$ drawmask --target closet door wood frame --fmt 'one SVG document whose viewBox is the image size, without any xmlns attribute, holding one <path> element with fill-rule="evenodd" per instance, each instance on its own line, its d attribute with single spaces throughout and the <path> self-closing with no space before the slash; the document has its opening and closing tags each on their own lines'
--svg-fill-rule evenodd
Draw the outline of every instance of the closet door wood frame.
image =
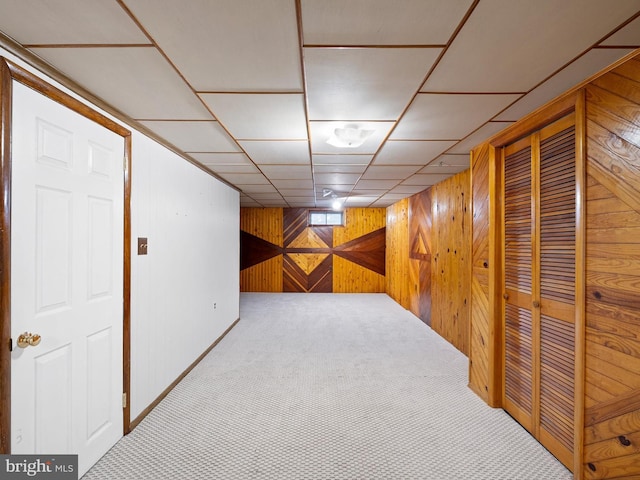
<svg viewBox="0 0 640 480">
<path fill-rule="evenodd" d="M 507 302 L 503 295 L 503 289 L 505 284 L 504 251 L 504 226 L 500 219 L 504 219 L 505 209 L 503 198 L 505 185 L 504 170 L 504 147 L 533 134 L 565 116 L 573 113 L 575 120 L 575 180 L 575 307 L 572 313 L 574 320 L 573 332 L 574 336 L 574 387 L 573 458 L 568 465 L 573 471 L 575 479 L 583 479 L 582 465 L 584 430 L 584 362 L 585 348 L 584 275 L 585 237 L 584 221 L 585 189 L 585 109 L 584 90 L 580 89 L 568 93 L 553 103 L 535 112 L 520 122 L 500 133 L 489 141 L 494 153 L 491 159 L 491 171 L 495 179 L 493 183 L 492 216 L 499 221 L 494 222 L 490 232 L 495 240 L 495 262 L 490 272 L 489 297 L 495 302 L 492 309 L 493 359 L 490 375 L 494 380 L 493 387 L 500 389 L 491 396 L 495 401 L 492 406 L 505 408 L 505 396 L 498 393 L 505 390 L 505 344 L 507 335 L 502 324 L 502 314 L 505 310 Z M 538 438 L 540 432 L 538 427 L 534 427 L 527 418 L 527 414 L 513 416 Z M 529 416 L 539 415 L 539 401 L 533 400 Z M 538 338 L 532 345 L 533 353 L 539 352 L 540 342 Z M 534 240 L 533 249 L 539 249 L 539 240 Z M 539 223 L 539 211 L 532 213 Z M 547 440 L 554 437 L 547 433 L 543 433 Z M 519 303 L 527 300 L 522 298 L 513 300 Z M 540 188 L 538 184 L 533 184 L 532 189 Z M 533 392 L 534 400 L 540 397 Z M 548 302 L 544 301 L 542 303 L 548 307 Z"/>
</svg>

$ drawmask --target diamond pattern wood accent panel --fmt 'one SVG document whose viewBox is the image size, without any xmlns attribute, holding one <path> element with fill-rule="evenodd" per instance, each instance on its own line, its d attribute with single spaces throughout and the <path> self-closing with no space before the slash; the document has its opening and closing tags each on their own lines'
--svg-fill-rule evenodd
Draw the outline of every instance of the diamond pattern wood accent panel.
<svg viewBox="0 0 640 480">
<path fill-rule="evenodd" d="M 332 259 L 331 255 L 327 255 L 323 261 L 317 265 L 317 267 L 309 272 L 302 269 L 291 255 L 285 254 L 283 266 L 283 292 L 332 293 Z"/>
<path fill-rule="evenodd" d="M 334 254 L 360 265 L 382 275 L 385 275 L 385 228 L 382 228 L 346 243 L 339 246 L 334 249 Z"/>
<path fill-rule="evenodd" d="M 249 268 L 254 269 L 256 275 L 261 275 L 261 270 L 254 268 L 282 254 L 282 292 L 334 292 L 334 278 L 336 274 L 340 276 L 337 287 L 341 293 L 360 292 L 383 292 L 385 269 L 385 209 L 345 209 L 346 225 L 335 232 L 333 226 L 308 226 L 309 209 L 303 208 L 282 209 L 282 236 L 274 235 L 272 209 L 243 209 L 242 216 L 245 220 L 244 225 L 256 234 L 241 230 L 241 268 L 243 272 L 243 285 L 258 285 L 263 292 L 261 279 L 252 279 L 252 273 L 244 271 Z M 269 234 L 271 239 L 282 238 L 283 247 L 259 237 Z M 339 257 L 338 270 L 334 271 L 334 255 Z M 262 215 L 264 222 L 259 221 Z"/>
<path fill-rule="evenodd" d="M 411 285 L 410 310 L 426 324 L 431 325 L 431 276 L 432 268 L 431 264 L 432 238 L 432 189 L 428 189 L 409 198 L 410 213 L 409 226 L 410 256 L 409 269 Z"/>
<path fill-rule="evenodd" d="M 286 247 L 290 249 L 294 248 L 307 249 L 324 249 L 329 247 L 318 235 L 313 228 L 306 228 Z"/>
<path fill-rule="evenodd" d="M 295 262 L 305 274 L 309 275 L 330 255 L 326 254 L 317 254 L 295 253 L 288 253 L 287 257 Z"/>
<path fill-rule="evenodd" d="M 251 234 L 241 230 L 240 247 L 240 269 L 242 270 L 263 262 L 283 253 L 283 248 L 276 245 Z"/>
</svg>

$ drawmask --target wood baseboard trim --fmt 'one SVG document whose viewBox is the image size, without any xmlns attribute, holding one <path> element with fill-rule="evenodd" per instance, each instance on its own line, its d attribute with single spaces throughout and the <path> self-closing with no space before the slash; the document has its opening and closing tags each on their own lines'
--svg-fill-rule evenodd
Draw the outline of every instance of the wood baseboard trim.
<svg viewBox="0 0 640 480">
<path fill-rule="evenodd" d="M 146 408 L 130 423 L 128 433 L 130 433 L 168 394 L 199 362 L 231 331 L 235 326 L 239 322 L 240 318 L 238 318 L 200 355 L 182 374 L 181 374 Z"/>
</svg>

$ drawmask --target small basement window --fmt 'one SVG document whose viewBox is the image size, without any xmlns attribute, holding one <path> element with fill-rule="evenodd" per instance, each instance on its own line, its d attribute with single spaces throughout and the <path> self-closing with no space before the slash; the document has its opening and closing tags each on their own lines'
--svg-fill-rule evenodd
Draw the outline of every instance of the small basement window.
<svg viewBox="0 0 640 480">
<path fill-rule="evenodd" d="M 331 226 L 343 226 L 343 212 L 329 211 L 324 211 L 313 210 L 309 211 L 308 224 L 310 226 L 322 226 L 326 225 Z"/>
</svg>

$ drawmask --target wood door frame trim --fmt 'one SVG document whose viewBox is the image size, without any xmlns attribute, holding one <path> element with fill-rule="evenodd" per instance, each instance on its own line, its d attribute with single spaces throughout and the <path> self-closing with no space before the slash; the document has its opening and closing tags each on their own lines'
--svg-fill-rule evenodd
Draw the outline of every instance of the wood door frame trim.
<svg viewBox="0 0 640 480">
<path fill-rule="evenodd" d="M 123 323 L 123 391 L 127 396 L 127 403 L 123 410 L 123 435 L 130 432 L 130 316 L 131 254 L 131 170 L 132 136 L 131 131 L 77 99 L 50 84 L 41 78 L 17 65 L 4 57 L 0 56 L 0 188 L 2 195 L 0 206 L 0 454 L 9 454 L 11 450 L 11 286 L 11 154 L 12 82 L 16 81 L 36 91 L 92 121 L 123 137 L 125 146 L 123 172 L 124 201 L 123 206 Z"/>
<path fill-rule="evenodd" d="M 493 184 L 496 192 L 491 211 L 501 220 L 495 223 L 496 228 L 501 228 L 504 223 L 504 202 L 502 196 L 504 192 L 504 157 L 502 153 L 505 146 L 537 132 L 544 127 L 568 115 L 573 115 L 575 128 L 576 191 L 577 196 L 576 221 L 576 272 L 584 270 L 586 233 L 584 224 L 585 220 L 585 170 L 586 165 L 585 126 L 585 88 L 579 88 L 569 91 L 558 100 L 533 113 L 520 124 L 520 122 L 491 138 L 487 143 L 494 149 L 494 168 L 503 170 L 500 185 Z M 582 466 L 584 430 L 584 394 L 585 320 L 584 275 L 576 273 L 575 322 L 575 340 L 574 416 L 573 473 L 576 480 L 583 478 Z M 496 344 L 494 362 L 489 372 L 495 380 L 494 388 L 499 387 L 502 394 L 502 408 L 505 409 L 505 395 L 504 391 L 505 365 L 496 361 L 505 355 L 505 339 L 502 331 L 501 342 Z M 500 244 L 494 243 L 502 259 L 499 272 L 494 268 L 495 275 L 490 278 L 490 290 L 501 291 L 504 280 L 504 236 Z M 499 329 L 504 315 L 505 301 L 495 294 L 492 298 L 499 302 L 500 316 L 494 311 L 492 328 Z M 497 166 L 498 156 L 502 161 L 502 165 Z"/>
</svg>

